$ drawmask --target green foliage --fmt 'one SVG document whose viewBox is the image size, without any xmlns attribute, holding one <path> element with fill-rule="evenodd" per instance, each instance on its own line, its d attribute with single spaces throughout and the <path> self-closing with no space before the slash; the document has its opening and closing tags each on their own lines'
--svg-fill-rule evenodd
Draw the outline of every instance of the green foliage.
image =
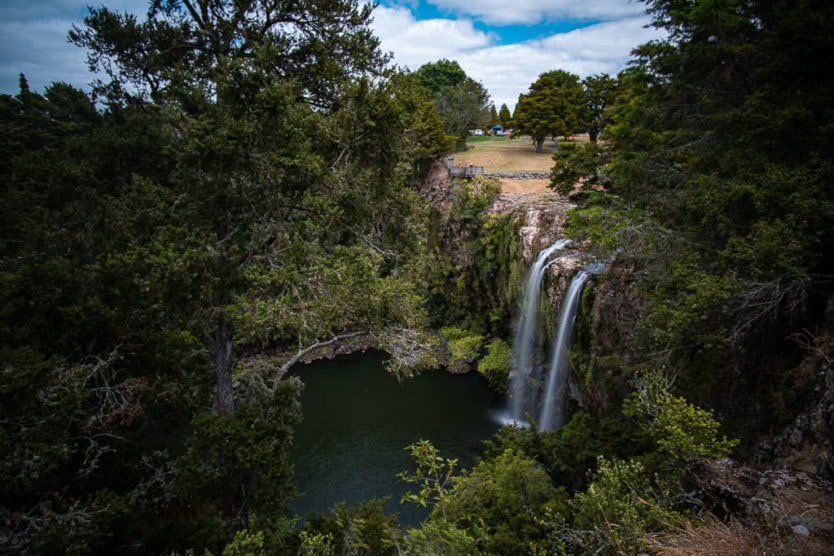
<svg viewBox="0 0 834 556">
<path fill-rule="evenodd" d="M 486 353 L 478 363 L 477 369 L 480 374 L 487 378 L 491 387 L 498 392 L 506 392 L 508 386 L 509 374 L 512 367 L 512 351 L 508 344 L 500 338 L 496 338 L 489 343 L 486 348 Z"/>
<path fill-rule="evenodd" d="M 396 515 L 385 515 L 384 510 L 386 499 L 376 499 L 363 502 L 350 508 L 343 503 L 338 503 L 331 508 L 327 517 L 316 515 L 312 516 L 305 522 L 304 527 L 299 533 L 299 553 L 303 554 L 376 555 L 395 553 L 395 546 L 399 543 L 400 533 L 396 525 Z"/>
<path fill-rule="evenodd" d="M 588 550 L 600 551 L 604 549 L 618 553 L 636 553 L 646 549 L 646 533 L 677 528 L 682 522 L 681 516 L 666 508 L 657 497 L 661 494 L 654 491 L 643 465 L 635 461 L 625 461 L 600 457 L 597 466 L 597 470 L 587 490 L 576 495 L 572 502 L 575 512 L 575 527 L 591 533 L 579 542 Z"/>
<path fill-rule="evenodd" d="M 568 195 L 576 185 L 580 183 L 584 186 L 598 186 L 606 182 L 602 168 L 610 160 L 610 152 L 608 148 L 595 143 L 576 143 L 562 142 L 553 157 L 555 163 L 551 173 L 551 182 L 549 186 L 563 195 Z"/>
<path fill-rule="evenodd" d="M 484 87 L 467 76 L 457 62 L 442 59 L 436 62 L 424 64 L 414 74 L 418 81 L 433 95 L 435 108 L 444 125 L 446 133 L 457 138 L 456 150 L 465 150 L 469 129 L 485 127 L 490 118 L 490 107 L 494 108 L 489 101 L 489 95 Z"/>
<path fill-rule="evenodd" d="M 500 189 L 495 181 L 472 180 L 458 183 L 452 205 L 441 221 L 436 222 L 436 240 L 431 243 L 431 258 L 424 259 L 418 272 L 427 298 L 430 323 L 437 327 L 454 323 L 479 332 L 502 332 L 513 315 L 526 270 L 520 253 L 521 245 L 518 239 L 516 221 L 509 214 L 493 215 L 486 212 Z"/>
<path fill-rule="evenodd" d="M 440 334 L 446 341 L 450 355 L 449 358 L 449 369 L 455 372 L 466 372 L 470 369 L 474 362 L 480 355 L 484 340 L 483 336 L 459 328 L 451 327 L 445 327 L 440 329 Z"/>
<path fill-rule="evenodd" d="M 465 72 L 456 61 L 445 59 L 441 59 L 436 62 L 424 64 L 418 68 L 414 75 L 420 84 L 432 93 L 437 93 L 448 87 L 453 87 L 461 83 L 468 78 Z"/>
<path fill-rule="evenodd" d="M 448 491 L 452 477 L 458 464 L 457 459 L 450 459 L 441 457 L 438 450 L 427 440 L 420 440 L 406 448 L 414 459 L 417 469 L 415 473 L 402 472 L 397 475 L 399 479 L 408 483 L 420 485 L 420 490 L 416 493 L 408 492 L 401 498 L 401 503 L 409 502 L 414 503 L 421 507 L 428 507 L 429 502 L 436 503 L 437 510 L 442 514 L 444 510 L 442 502 L 443 495 Z"/>
<path fill-rule="evenodd" d="M 262 556 L 266 554 L 264 550 L 264 534 L 260 531 L 252 533 L 246 530 L 236 532 L 233 542 L 223 547 L 222 556 Z"/>
<path fill-rule="evenodd" d="M 512 116 L 506 104 L 502 103 L 498 113 L 498 122 L 502 127 L 507 128 L 512 125 Z"/>
<path fill-rule="evenodd" d="M 654 255 L 654 251 L 664 239 L 664 232 L 649 217 L 645 211 L 631 206 L 621 198 L 604 192 L 591 191 L 581 207 L 568 211 L 565 229 L 567 236 L 587 243 L 592 252 L 599 258 L 606 258 L 618 251 L 627 258 L 646 258 Z"/>
<path fill-rule="evenodd" d="M 494 105 L 495 104 L 491 104 L 489 110 L 489 120 L 486 125 L 491 128 L 493 126 L 498 124 L 498 113 Z"/>
<path fill-rule="evenodd" d="M 393 274 L 383 275 L 382 267 L 383 259 L 362 245 L 336 246 L 331 253 L 306 252 L 303 259 L 296 264 L 279 270 L 267 265 L 251 266 L 247 271 L 247 278 L 251 286 L 245 294 L 240 296 L 232 308 L 236 329 L 245 342 L 264 346 L 274 342 L 298 343 L 303 345 L 340 332 L 391 327 L 420 328 L 426 324 L 422 303 L 411 281 L 404 276 Z"/>
<path fill-rule="evenodd" d="M 660 453 L 669 468 L 679 470 L 685 470 L 706 459 L 719 459 L 728 455 L 739 442 L 718 434 L 720 426 L 710 411 L 699 408 L 680 397 L 672 395 L 666 382 L 658 375 L 643 373 L 637 384 L 637 390 L 631 401 L 629 410 L 640 415 L 647 420 L 645 427 L 657 444 Z"/>
<path fill-rule="evenodd" d="M 513 122 L 518 132 L 532 136 L 536 144 L 536 151 L 541 153 L 544 140 L 548 136 L 566 136 L 582 130 L 585 124 L 583 120 L 586 98 L 577 76 L 562 70 L 555 70 L 541 74 L 530 87 L 528 93 L 520 95 L 513 117 Z"/>
<path fill-rule="evenodd" d="M 332 534 L 326 533 L 315 533 L 311 534 L 306 531 L 301 531 L 299 534 L 300 545 L 298 550 L 298 554 L 322 556 L 330 556 L 336 553 L 333 547 L 333 539 Z"/>
<path fill-rule="evenodd" d="M 494 458 L 509 449 L 533 459 L 544 466 L 556 486 L 563 487 L 571 494 L 586 488 L 589 475 L 596 467 L 598 456 L 625 458 L 644 454 L 654 448 L 651 439 L 634 421 L 608 418 L 598 419 L 584 412 L 575 412 L 565 426 L 550 433 L 538 433 L 534 430 L 507 426 L 500 429 L 492 439 L 486 442 L 485 458 Z"/>
<path fill-rule="evenodd" d="M 739 442 L 718 436 L 719 425 L 710 412 L 696 407 L 680 397 L 668 396 L 658 401 L 660 407 L 653 419 L 649 429 L 656 437 L 660 451 L 668 456 L 676 463 L 688 464 L 705 459 L 717 459 L 726 456 Z"/>
<path fill-rule="evenodd" d="M 485 553 L 503 554 L 522 553 L 544 536 L 540 520 L 542 509 L 546 506 L 556 512 L 565 511 L 567 507 L 567 498 L 563 491 L 554 488 L 544 468 L 532 459 L 508 449 L 493 459 L 482 461 L 475 465 L 471 471 L 455 478 L 453 488 L 441 495 L 438 505 L 444 509 L 439 513 L 437 505 L 433 514 L 452 521 L 476 538 L 480 538 L 479 549 Z"/>
<path fill-rule="evenodd" d="M 678 332 L 662 349 L 675 349 L 687 363 L 694 356 L 702 360 L 686 366 L 685 374 L 708 373 L 714 378 L 727 371 L 720 362 L 732 361 L 746 402 L 757 396 L 749 389 L 769 380 L 760 377 L 762 365 L 748 354 L 770 344 L 774 351 L 788 351 L 779 339 L 802 327 L 813 328 L 818 320 L 805 304 L 814 291 L 830 292 L 830 287 L 811 277 L 830 274 L 832 218 L 834 214 L 831 191 L 821 186 L 833 177 L 828 154 L 834 147 L 830 108 L 834 95 L 834 83 L 816 77 L 823 68 L 802 62 L 808 56 L 834 52 L 827 18 L 833 8 L 822 2 L 805 3 L 793 9 L 782 3 L 728 1 L 720 3 L 701 1 L 684 4 L 662 0 L 647 2 L 654 25 L 667 31 L 666 38 L 643 45 L 636 51 L 639 63 L 619 77 L 618 105 L 612 112 L 613 123 L 607 130 L 617 153 L 611 166 L 612 188 L 633 203 L 647 206 L 664 226 L 670 228 L 686 248 L 668 249 L 667 263 L 651 270 L 643 290 L 651 293 L 665 317 L 648 327 L 664 337 L 668 322 Z M 677 283 L 663 280 L 670 267 Z M 795 44 L 790 33 L 802 35 L 802 45 Z"/>
<path fill-rule="evenodd" d="M 442 518 L 438 518 L 425 521 L 419 528 L 408 528 L 404 540 L 405 554 L 441 556 L 448 554 L 473 554 L 478 552 L 476 540 L 467 530 L 458 527 L 450 521 Z"/>
<path fill-rule="evenodd" d="M 608 123 L 610 109 L 615 101 L 618 85 L 617 79 L 603 73 L 598 75 L 591 75 L 582 80 L 582 85 L 587 99 L 584 119 L 587 123 L 590 142 L 595 143 Z"/>
<path fill-rule="evenodd" d="M 239 354 L 267 345 L 302 343 L 348 330 L 420 327 L 426 322 L 422 301 L 404 270 L 422 240 L 424 211 L 412 186 L 451 145 L 426 92 L 409 76 L 381 73 L 383 57 L 367 26 L 371 8 L 353 1 L 289 4 L 268 0 L 240 4 L 223 0 L 199 18 L 177 2 L 155 2 L 145 18 L 93 7 L 83 26 L 70 31 L 70 40 L 87 48 L 91 64 L 103 70 L 106 82 L 96 83 L 97 100 L 64 84 L 52 85 L 43 96 L 30 91 L 24 77 L 17 96 L 0 95 L 0 178 L 5 186 L 0 201 L 0 349 L 3 359 L 1 446 L 9 456 L 2 463 L 4 513 L 9 516 L 0 551 L 114 553 L 137 541 L 147 553 L 250 544 L 263 532 L 266 553 L 281 545 L 291 487 L 287 452 L 298 409 L 292 383 L 267 387 L 262 374 L 275 372 L 274 361 L 256 368 L 235 363 Z M 181 437 L 190 432 L 187 453 L 178 459 L 167 454 L 182 452 Z M 233 541 L 236 529 L 252 533 Z"/>
<path fill-rule="evenodd" d="M 230 521 L 223 524 L 232 530 L 241 525 L 270 534 L 275 533 L 276 517 L 286 513 L 288 501 L 294 492 L 291 481 L 292 469 L 289 459 L 289 449 L 293 428 L 300 418 L 300 407 L 297 400 L 301 386 L 299 381 L 283 381 L 275 392 L 264 388 L 259 398 L 249 399 L 250 404 L 239 406 L 233 415 L 199 414 L 192 423 L 194 432 L 187 440 L 187 452 L 178 463 L 180 471 L 178 484 L 183 496 L 192 509 L 188 524 L 179 535 L 190 542 L 187 546 L 212 548 L 212 537 L 201 537 L 206 533 L 194 527 L 205 520 L 207 524 L 220 514 Z M 234 508 L 245 500 L 243 515 L 236 513 Z M 220 531 L 215 531 L 215 543 L 223 539 L 216 537 Z M 194 536 L 189 539 L 188 534 L 191 530 Z"/>
</svg>

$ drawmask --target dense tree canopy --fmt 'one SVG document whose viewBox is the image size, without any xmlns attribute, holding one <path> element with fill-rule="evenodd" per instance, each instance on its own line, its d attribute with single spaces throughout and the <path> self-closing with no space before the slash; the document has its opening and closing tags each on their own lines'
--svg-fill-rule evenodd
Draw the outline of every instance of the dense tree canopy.
<svg viewBox="0 0 834 556">
<path fill-rule="evenodd" d="M 466 75 L 457 62 L 443 59 L 436 62 L 425 64 L 416 70 L 415 75 L 419 82 L 434 95 L 434 101 L 437 112 L 444 124 L 446 133 L 457 138 L 457 149 L 464 149 L 469 129 L 482 128 L 489 122 L 491 105 L 488 93 L 483 86 Z"/>
<path fill-rule="evenodd" d="M 611 191 L 622 196 L 613 202 L 650 210 L 652 219 L 636 223 L 631 214 L 623 214 L 622 233 L 633 234 L 627 241 L 638 264 L 647 267 L 642 285 L 645 308 L 640 337 L 646 366 L 679 374 L 678 386 L 697 401 L 717 408 L 741 432 L 756 435 L 768 418 L 787 418 L 783 402 L 765 391 L 764 383 L 786 379 L 799 356 L 794 343 L 784 339 L 800 329 L 819 330 L 831 292 L 834 198 L 831 194 L 832 108 L 834 89 L 831 73 L 818 62 L 834 52 L 831 36 L 832 7 L 824 2 L 793 3 L 763 0 L 722 2 L 647 2 L 654 24 L 667 32 L 666 37 L 639 47 L 634 65 L 621 73 L 606 135 L 614 149 L 612 163 L 600 169 L 586 168 L 595 155 L 575 157 L 575 168 L 590 177 L 603 173 Z M 613 213 L 599 205 L 588 208 L 584 229 L 592 235 L 601 223 L 590 215 L 608 213 L 605 227 L 611 231 Z M 801 390 L 798 380 L 791 382 L 791 390 Z"/>
<path fill-rule="evenodd" d="M 502 103 L 498 113 L 498 123 L 503 127 L 510 127 L 512 120 L 512 116 L 508 107 L 505 103 Z"/>
<path fill-rule="evenodd" d="M 635 319 L 610 325 L 617 330 L 590 352 L 589 296 L 582 298 L 572 359 L 575 388 L 598 387 L 614 401 L 607 417 L 577 411 L 565 427 L 549 434 L 513 426 L 503 427 L 471 470 L 462 470 L 425 440 L 410 446 L 416 468 L 400 476 L 420 490 L 404 498 L 431 509 L 423 524 L 400 530 L 379 499 L 350 508 L 342 504 L 296 528 L 288 506 L 294 491 L 288 453 L 299 417 L 299 383 L 283 374 L 308 348 L 348 336 L 379 337 L 441 325 L 453 358 L 471 360 L 487 352 L 481 371 L 501 385 L 513 356 L 501 339 L 510 328 L 524 269 L 514 216 L 488 213 L 499 190 L 493 181 L 460 184 L 446 200 L 448 213 L 431 212 L 414 191 L 431 165 L 489 113 L 487 93 L 454 62 L 442 59 L 411 74 L 388 71 L 368 24 L 372 6 L 353 0 L 286 2 L 275 0 L 154 0 L 145 19 L 96 7 L 70 37 L 105 76 L 93 96 L 60 82 L 33 93 L 22 75 L 17 95 L 0 95 L 0 480 L 0 552 L 12 554 L 89 553 L 412 553 L 635 553 L 647 550 L 645 535 L 680 525 L 710 501 L 684 480 L 705 459 L 723 457 L 735 448 L 716 418 L 749 444 L 795 417 L 797 400 L 814 388 L 790 334 L 830 335 L 834 284 L 834 76 L 827 65 L 834 56 L 834 6 L 824 0 L 647 0 L 648 11 L 667 37 L 639 47 L 633 64 L 617 76 L 578 77 L 560 70 L 543 74 L 518 101 L 514 124 L 537 141 L 586 129 L 604 142 L 559 149 L 552 182 L 567 194 L 579 180 L 595 189 L 573 197 L 580 208 L 567 217 L 566 228 L 590 254 L 615 261 L 606 286 L 628 290 Z M 510 113 L 504 104 L 496 116 L 506 126 Z"/>
<path fill-rule="evenodd" d="M 587 76 L 582 82 L 586 99 L 585 114 L 583 119 L 587 124 L 590 141 L 595 143 L 602 130 L 607 124 L 607 116 L 606 111 L 611 108 L 614 103 L 616 93 L 617 79 L 605 74 Z"/>
<path fill-rule="evenodd" d="M 280 380 L 276 361 L 248 353 L 251 346 L 301 348 L 339 334 L 421 326 L 425 316 L 412 284 L 404 276 L 408 255 L 418 250 L 422 213 L 412 188 L 433 161 L 451 148 L 428 95 L 409 75 L 382 75 L 377 43 L 367 28 L 369 8 L 350 3 L 208 2 L 153 2 L 145 20 L 95 7 L 70 39 L 88 49 L 91 65 L 104 70 L 109 80 L 99 83 L 99 109 L 85 93 L 57 83 L 41 95 L 31 92 L 23 78 L 18 96 L 0 96 L 2 123 L 2 334 L 4 420 L 2 425 L 4 552 L 111 552 L 131 542 L 147 553 L 207 547 L 218 552 L 240 528 L 263 530 L 272 549 L 283 543 L 280 528 L 292 492 L 287 451 L 298 412 L 296 382 Z"/>
<path fill-rule="evenodd" d="M 528 92 L 519 96 L 513 119 L 515 126 L 520 133 L 530 135 L 534 140 L 537 152 L 542 152 L 544 140 L 549 136 L 564 136 L 584 130 L 584 114 L 585 98 L 578 76 L 562 70 L 555 70 L 543 74 L 531 85 Z"/>
<path fill-rule="evenodd" d="M 224 73 L 238 85 L 251 90 L 274 79 L 298 82 L 300 92 L 316 104 L 328 104 L 343 81 L 369 72 L 378 74 L 385 60 L 378 48 L 379 44 L 368 28 L 372 4 L 360 6 L 354 0 L 333 0 L 326 2 L 285 2 L 281 0 L 247 0 L 239 2 L 224 0 L 153 0 L 143 22 L 130 13 L 119 14 L 105 7 L 92 8 L 83 27 L 74 26 L 69 35 L 70 40 L 87 49 L 90 70 L 103 71 L 110 80 L 98 86 L 110 94 L 148 96 L 156 101 L 193 95 L 215 95 L 218 82 Z"/>
</svg>

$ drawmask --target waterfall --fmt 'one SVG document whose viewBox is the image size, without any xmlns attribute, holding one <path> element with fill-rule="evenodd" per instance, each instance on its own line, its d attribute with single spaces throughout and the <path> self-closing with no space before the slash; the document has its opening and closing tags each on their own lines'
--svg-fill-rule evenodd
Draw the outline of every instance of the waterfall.
<svg viewBox="0 0 834 556">
<path fill-rule="evenodd" d="M 569 368 L 569 355 L 577 310 L 582 289 L 584 284 L 590 275 L 581 269 L 575 274 L 561 305 L 557 336 L 553 348 L 552 358 L 545 386 L 544 399 L 538 424 L 539 431 L 550 431 L 564 425 L 566 418 L 565 411 L 566 391 Z"/>
<path fill-rule="evenodd" d="M 517 423 L 524 423 L 525 414 L 526 391 L 530 377 L 536 365 L 536 336 L 538 328 L 541 287 L 548 258 L 554 253 L 572 242 L 568 239 L 561 239 L 556 242 L 541 252 L 530 269 L 523 298 L 522 309 L 512 348 L 515 367 L 510 386 L 511 398 L 511 418 Z"/>
</svg>

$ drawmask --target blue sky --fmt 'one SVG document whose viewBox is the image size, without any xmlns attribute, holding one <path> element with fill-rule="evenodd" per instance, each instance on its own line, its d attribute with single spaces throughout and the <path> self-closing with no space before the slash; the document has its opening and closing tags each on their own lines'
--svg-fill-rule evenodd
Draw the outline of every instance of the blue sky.
<svg viewBox="0 0 834 556">
<path fill-rule="evenodd" d="M 512 109 L 517 99 L 541 73 L 554 69 L 563 69 L 583 76 L 603 72 L 614 74 L 625 66 L 634 47 L 658 36 L 656 30 L 644 28 L 648 22 L 642 3 L 628 0 L 382 0 L 374 15 L 373 28 L 381 40 L 383 49 L 394 53 L 394 64 L 414 70 L 424 63 L 444 58 L 458 61 L 467 73 L 486 87 L 496 105 L 507 103 Z M 19 73 L 25 73 L 32 89 L 40 91 L 52 81 L 62 81 L 84 88 L 93 78 L 87 71 L 84 52 L 66 42 L 66 34 L 72 24 L 80 25 L 86 12 L 87 0 L 4 0 L 0 6 L 0 92 L 14 94 L 17 90 Z M 147 9 L 147 0 L 99 0 L 112 9 L 142 14 Z"/>
</svg>

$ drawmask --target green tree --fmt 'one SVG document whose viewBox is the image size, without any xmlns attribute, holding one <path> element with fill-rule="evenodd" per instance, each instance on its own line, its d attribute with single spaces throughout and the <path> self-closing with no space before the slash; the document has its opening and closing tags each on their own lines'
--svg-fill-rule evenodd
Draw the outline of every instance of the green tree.
<svg viewBox="0 0 834 556">
<path fill-rule="evenodd" d="M 464 150 L 469 129 L 484 127 L 489 120 L 491 103 L 487 92 L 482 85 L 466 75 L 457 62 L 442 59 L 436 62 L 425 64 L 416 70 L 415 75 L 420 83 L 434 95 L 434 102 L 437 112 L 444 124 L 446 133 L 458 138 L 457 149 Z"/>
<path fill-rule="evenodd" d="M 420 123 L 437 119 L 427 94 L 409 76 L 377 74 L 380 57 L 366 25 L 369 10 L 354 3 L 206 2 L 154 2 L 145 21 L 97 7 L 71 36 L 111 78 L 100 85 L 99 108 L 84 93 L 56 83 L 42 96 L 31 91 L 23 78 L 18 96 L 0 95 L 2 171 L 0 281 L 3 368 L 2 397 L 3 498 L 9 533 L 3 537 L 3 552 L 112 552 L 136 538 L 146 552 L 224 547 L 239 528 L 264 533 L 265 544 L 275 548 L 291 490 L 287 451 L 297 414 L 297 387 L 277 379 L 278 365 L 267 359 L 237 357 L 262 339 L 246 329 L 251 322 L 272 322 L 262 342 L 316 343 L 316 334 L 339 334 L 356 328 L 420 325 L 423 314 L 413 287 L 406 278 L 404 254 L 416 250 L 422 218 L 413 187 L 433 159 L 449 148 L 446 134 L 424 132 Z M 291 291 L 284 304 L 257 305 L 257 294 L 272 295 L 272 288 Z M 191 420 L 187 453 L 177 460 L 166 449 L 180 442 Z M 293 317 L 288 323 L 266 312 L 277 306 Z M 343 301 L 344 313 L 327 306 L 326 295 Z M 304 327 L 304 315 L 322 319 L 317 329 Z M 353 278 L 340 283 L 331 263 Z M 205 411 L 215 390 L 214 412 Z"/>
<path fill-rule="evenodd" d="M 315 116 L 293 100 L 304 94 L 313 105 L 325 106 L 334 100 L 335 89 L 348 76 L 379 69 L 378 43 L 367 28 L 371 7 L 360 8 L 353 0 L 324 5 L 290 4 L 268 0 L 239 3 L 217 0 L 174 2 L 160 0 L 153 2 L 146 21 L 140 23 L 130 14 L 118 15 L 105 8 L 91 9 L 83 28 L 73 27 L 69 40 L 88 49 L 88 61 L 92 70 L 106 69 L 111 81 L 103 87 L 114 95 L 122 96 L 127 85 L 156 101 L 164 99 L 181 102 L 180 127 L 188 130 L 177 175 L 180 189 L 194 202 L 179 205 L 190 212 L 179 217 L 188 227 L 177 234 L 206 245 L 209 257 L 198 263 L 207 274 L 205 301 L 214 322 L 213 345 L 217 388 L 216 407 L 219 413 L 232 413 L 233 328 L 224 308 L 232 301 L 253 246 L 270 239 L 254 232 L 258 224 L 274 215 L 280 220 L 292 202 L 283 202 L 281 194 L 297 198 L 316 174 L 317 160 L 307 154 L 311 127 L 315 125 Z M 278 171 L 288 176 L 274 190 L 264 190 L 257 176 Z M 297 141 L 273 140 L 271 135 L 297 129 Z M 290 147 L 280 155 L 264 156 L 278 144 Z M 274 164 L 274 160 L 293 161 L 293 172 Z M 261 116 L 269 114 L 275 128 L 267 129 Z M 299 84 L 275 86 L 275 81 Z"/>
<path fill-rule="evenodd" d="M 446 59 L 441 59 L 436 62 L 423 64 L 414 74 L 420 84 L 434 94 L 438 93 L 442 90 L 449 87 L 454 87 L 465 81 L 468 77 L 464 71 L 457 62 Z"/>
<path fill-rule="evenodd" d="M 562 70 L 555 70 L 541 74 L 530 87 L 527 93 L 520 95 L 514 115 L 514 124 L 519 132 L 532 136 L 535 143 L 536 152 L 542 152 L 545 138 L 549 136 L 555 137 L 568 135 L 584 128 L 583 114 L 586 101 L 578 76 Z"/>
<path fill-rule="evenodd" d="M 239 3 L 226 0 L 152 0 L 144 22 L 129 13 L 119 14 L 105 7 L 91 8 L 83 27 L 73 26 L 68 39 L 87 50 L 90 70 L 106 72 L 109 82 L 98 82 L 98 87 L 112 95 L 131 96 L 138 94 L 156 100 L 190 97 L 198 104 L 218 92 L 217 85 L 223 74 L 232 71 L 237 84 L 256 87 L 270 78 L 300 83 L 299 90 L 314 104 L 327 105 L 346 78 L 369 72 L 378 73 L 385 61 L 379 50 L 379 43 L 368 27 L 372 5 L 361 6 L 353 0 L 337 0 L 325 3 L 289 3 L 278 0 L 247 0 Z"/>
<path fill-rule="evenodd" d="M 591 75 L 582 80 L 582 84 L 587 101 L 585 109 L 584 121 L 587 122 L 589 136 L 591 143 L 596 143 L 607 122 L 606 112 L 610 109 L 615 99 L 617 84 L 617 79 L 603 73 L 598 75 Z"/>
<path fill-rule="evenodd" d="M 674 529 L 680 526 L 681 516 L 665 507 L 662 493 L 658 492 L 652 484 L 649 475 L 642 464 L 636 461 L 625 461 L 600 457 L 593 479 L 586 492 L 577 494 L 572 502 L 576 512 L 575 526 L 586 533 L 580 535 L 579 545 L 585 549 L 594 551 L 609 550 L 619 553 L 636 553 L 646 548 L 646 535 L 650 532 Z"/>
<path fill-rule="evenodd" d="M 302 542 L 299 550 L 300 554 L 369 554 L 380 555 L 397 553 L 396 547 L 399 543 L 401 535 L 396 522 L 396 516 L 385 513 L 386 498 L 365 501 L 352 508 L 341 502 L 333 506 L 326 517 L 319 514 L 311 516 L 305 523 L 300 535 Z M 326 545 L 314 547 L 314 541 Z"/>
<path fill-rule="evenodd" d="M 611 160 L 611 150 L 592 141 L 592 143 L 568 143 L 562 144 L 557 152 L 553 154 L 554 166 L 551 172 L 551 181 L 549 186 L 564 195 L 568 195 L 578 183 L 584 186 L 597 186 L 606 185 L 608 180 L 604 173 L 603 167 Z"/>
<path fill-rule="evenodd" d="M 22 79 L 20 96 L 2 98 L 2 123 L 11 152 L 2 176 L 3 250 L 0 269 L 3 338 L 0 344 L 4 366 L 2 401 L 5 416 L 0 437 L 4 451 L 2 499 L 11 516 L 3 552 L 113 551 L 143 530 L 163 531 L 175 493 L 175 469 L 162 441 L 142 423 L 166 421 L 174 429 L 187 421 L 197 402 L 208 395 L 204 372 L 209 359 L 187 318 L 188 308 L 178 287 L 170 287 L 183 277 L 179 269 L 170 266 L 165 274 L 154 274 L 157 262 L 140 256 L 141 248 L 168 219 L 168 191 L 159 185 L 173 166 L 165 153 L 175 137 L 169 124 L 157 110 L 109 104 L 100 114 L 84 93 L 62 84 L 51 85 L 43 96 L 30 92 Z M 153 534 L 140 536 L 155 547 Z"/>
<path fill-rule="evenodd" d="M 512 126 L 512 116 L 509 109 L 505 103 L 502 103 L 498 115 L 498 122 L 501 126 L 506 128 Z"/>
<path fill-rule="evenodd" d="M 828 154 L 834 147 L 830 106 L 834 99 L 834 84 L 818 61 L 834 52 L 831 40 L 831 6 L 823 2 L 806 2 L 796 5 L 764 1 L 694 2 L 648 1 L 654 25 L 666 31 L 663 38 L 637 48 L 637 63 L 619 77 L 618 101 L 606 132 L 616 150 L 610 169 L 611 188 L 635 205 L 648 208 L 676 240 L 645 280 L 646 316 L 640 337 L 653 346 L 644 352 L 675 355 L 649 365 L 670 364 L 679 370 L 679 385 L 689 398 L 726 415 L 743 413 L 738 404 L 761 405 L 767 399 L 762 368 L 774 379 L 788 372 L 800 355 L 783 339 L 799 329 L 817 327 L 825 317 L 811 309 L 814 300 L 830 296 L 831 286 L 819 278 L 832 272 L 831 232 L 834 221 L 834 196 L 822 186 L 834 177 Z M 758 422 L 734 423 L 756 435 L 778 411 L 750 408 L 750 412 L 770 416 Z M 794 35 L 804 37 L 798 45 L 788 37 Z"/>
</svg>

